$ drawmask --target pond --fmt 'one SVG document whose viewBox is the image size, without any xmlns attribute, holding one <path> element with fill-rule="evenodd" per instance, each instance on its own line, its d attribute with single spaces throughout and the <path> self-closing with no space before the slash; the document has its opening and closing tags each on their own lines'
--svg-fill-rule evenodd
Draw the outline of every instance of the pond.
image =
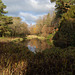
<svg viewBox="0 0 75 75">
<path fill-rule="evenodd" d="M 35 53 L 37 52 L 41 52 L 47 49 L 50 49 L 52 46 L 51 42 L 49 40 L 45 40 L 35 39 L 29 39 L 31 40 L 26 40 L 27 44 L 26 42 L 26 48 L 27 46 L 29 50 Z"/>
</svg>

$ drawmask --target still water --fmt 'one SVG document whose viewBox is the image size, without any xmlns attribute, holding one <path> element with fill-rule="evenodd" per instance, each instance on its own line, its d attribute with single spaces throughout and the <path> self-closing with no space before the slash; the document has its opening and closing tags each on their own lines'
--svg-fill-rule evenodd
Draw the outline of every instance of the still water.
<svg viewBox="0 0 75 75">
<path fill-rule="evenodd" d="M 52 46 L 49 40 L 43 40 L 35 39 L 31 39 L 29 40 L 25 40 L 27 41 L 26 48 L 27 46 L 29 50 L 35 53 L 37 52 L 41 52 L 47 49 L 50 49 Z"/>
</svg>

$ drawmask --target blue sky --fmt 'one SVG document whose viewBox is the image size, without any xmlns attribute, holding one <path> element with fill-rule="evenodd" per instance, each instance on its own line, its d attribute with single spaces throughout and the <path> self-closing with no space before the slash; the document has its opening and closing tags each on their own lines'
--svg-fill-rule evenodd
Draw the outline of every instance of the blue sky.
<svg viewBox="0 0 75 75">
<path fill-rule="evenodd" d="M 51 13 L 54 11 L 55 7 L 55 3 L 50 3 L 50 0 L 2 0 L 5 5 L 7 6 L 6 10 L 8 11 L 8 14 L 6 15 L 16 17 L 21 17 L 23 21 L 24 21 L 28 24 L 34 24 L 35 22 L 39 17 L 40 16 L 42 16 L 50 12 Z"/>
</svg>

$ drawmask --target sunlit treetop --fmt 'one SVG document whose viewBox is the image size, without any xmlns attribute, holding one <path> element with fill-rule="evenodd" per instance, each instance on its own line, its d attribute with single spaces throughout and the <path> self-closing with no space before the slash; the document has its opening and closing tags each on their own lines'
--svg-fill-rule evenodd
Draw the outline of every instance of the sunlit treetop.
<svg viewBox="0 0 75 75">
<path fill-rule="evenodd" d="M 58 18 L 59 17 L 60 17 L 64 14 L 62 13 L 66 13 L 70 7 L 70 6 L 75 4 L 75 0 L 51 0 L 49 1 L 54 2 L 56 1 L 56 7 L 55 5 L 56 9 L 57 13 L 56 12 Z"/>
<path fill-rule="evenodd" d="M 0 0 L 0 15 L 2 15 L 8 12 L 4 10 L 6 8 L 6 4 L 5 6 L 3 2 L 2 1 L 2 0 Z"/>
<path fill-rule="evenodd" d="M 68 2 L 75 3 L 75 0 L 50 0 L 51 2 L 60 1 Z"/>
</svg>

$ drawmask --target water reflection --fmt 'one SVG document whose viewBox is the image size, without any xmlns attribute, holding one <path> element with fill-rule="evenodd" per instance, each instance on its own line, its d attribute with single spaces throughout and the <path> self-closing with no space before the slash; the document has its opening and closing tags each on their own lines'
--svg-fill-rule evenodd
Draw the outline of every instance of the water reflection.
<svg viewBox="0 0 75 75">
<path fill-rule="evenodd" d="M 46 49 L 49 49 L 53 46 L 48 43 L 47 44 L 47 40 L 43 40 L 35 39 L 31 39 L 26 41 L 28 42 L 26 45 L 30 51 L 35 52 L 33 53 L 40 52 L 41 52 Z M 49 41 L 48 40 L 48 42 L 49 42 Z"/>
<path fill-rule="evenodd" d="M 28 45 L 28 49 L 35 53 L 36 47 L 37 46 L 34 46 Z"/>
</svg>

